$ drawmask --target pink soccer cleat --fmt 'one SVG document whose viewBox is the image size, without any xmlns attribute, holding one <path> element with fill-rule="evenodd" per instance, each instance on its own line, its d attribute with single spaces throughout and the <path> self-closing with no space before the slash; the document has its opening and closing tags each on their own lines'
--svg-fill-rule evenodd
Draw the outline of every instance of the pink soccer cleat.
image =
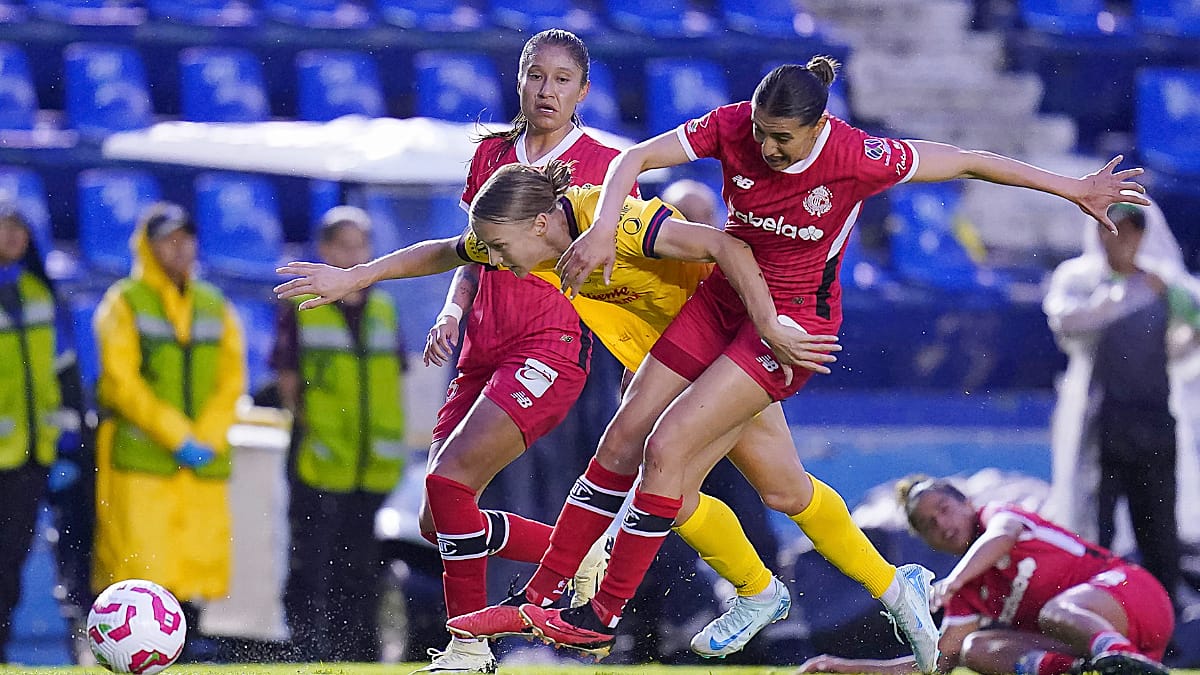
<svg viewBox="0 0 1200 675">
<path fill-rule="evenodd" d="M 519 636 L 532 639 L 535 635 L 516 606 L 502 604 L 492 606 L 450 619 L 446 624 L 448 631 L 456 637 L 467 639 L 493 639 L 512 636 Z"/>
<path fill-rule="evenodd" d="M 614 634 L 610 632 L 602 632 L 576 625 L 569 620 L 583 612 L 592 613 L 591 605 L 565 610 L 545 608 L 530 604 L 520 606 L 520 613 L 536 635 L 556 647 L 566 647 L 592 656 L 599 660 L 609 655 L 614 642 Z"/>
</svg>

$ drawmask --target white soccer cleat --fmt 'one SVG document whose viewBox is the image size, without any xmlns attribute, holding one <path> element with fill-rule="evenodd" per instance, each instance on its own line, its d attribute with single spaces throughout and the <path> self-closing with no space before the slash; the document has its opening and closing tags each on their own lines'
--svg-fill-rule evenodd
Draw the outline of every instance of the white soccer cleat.
<svg viewBox="0 0 1200 675">
<path fill-rule="evenodd" d="M 570 608 L 580 607 L 588 603 L 597 592 L 608 566 L 614 537 L 603 535 L 592 546 L 581 562 L 579 567 L 570 584 L 572 595 L 570 603 Z"/>
<path fill-rule="evenodd" d="M 939 652 L 938 644 L 940 635 L 929 609 L 934 573 L 918 564 L 908 564 L 897 568 L 900 585 L 900 597 L 894 607 L 888 607 L 888 614 L 894 626 L 903 633 L 913 651 L 917 667 L 922 673 L 931 674 L 937 671 Z"/>
<path fill-rule="evenodd" d="M 786 618 L 790 610 L 791 600 L 786 585 L 773 577 L 765 601 L 747 597 L 737 597 L 726 612 L 712 621 L 692 638 L 690 645 L 692 651 L 705 658 L 722 658 L 741 650 L 757 633 L 770 624 Z"/>
<path fill-rule="evenodd" d="M 429 665 L 414 671 L 413 675 L 420 672 L 433 673 L 496 673 L 499 666 L 486 640 L 474 641 L 467 641 L 452 639 L 444 652 L 431 648 L 426 651 L 432 661 Z"/>
</svg>

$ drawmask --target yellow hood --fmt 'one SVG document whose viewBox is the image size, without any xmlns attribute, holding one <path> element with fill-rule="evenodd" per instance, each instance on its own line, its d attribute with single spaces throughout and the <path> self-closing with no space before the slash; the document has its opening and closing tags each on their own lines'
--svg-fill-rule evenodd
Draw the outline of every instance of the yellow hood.
<svg viewBox="0 0 1200 675">
<path fill-rule="evenodd" d="M 130 239 L 130 247 L 133 262 L 132 277 L 145 283 L 157 292 L 162 300 L 164 310 L 179 339 L 184 342 L 190 341 L 190 335 L 192 308 L 192 295 L 187 288 L 183 292 L 170 280 L 153 253 L 144 222 L 138 225 Z M 189 282 L 194 277 L 189 273 Z"/>
</svg>

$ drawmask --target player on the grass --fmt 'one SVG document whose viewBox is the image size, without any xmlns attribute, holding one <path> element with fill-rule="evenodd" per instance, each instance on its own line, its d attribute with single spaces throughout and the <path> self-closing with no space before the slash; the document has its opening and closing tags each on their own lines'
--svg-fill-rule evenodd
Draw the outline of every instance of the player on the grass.
<svg viewBox="0 0 1200 675">
<path fill-rule="evenodd" d="M 1168 675 L 1160 662 L 1174 629 L 1174 612 L 1165 588 L 1147 571 L 1034 514 L 1008 504 L 990 503 L 978 508 L 948 480 L 913 477 L 898 484 L 898 498 L 912 528 L 933 549 L 962 556 L 952 572 L 935 586 L 934 602 L 946 609 L 941 630 L 939 671 L 948 672 L 961 665 L 987 675 L 1060 675 L 1094 670 L 1104 675 Z M 806 662 L 798 672 L 879 673 L 898 675 L 914 671 L 911 659 L 886 661 L 839 658 L 823 654 Z"/>
<path fill-rule="evenodd" d="M 434 429 L 421 521 L 423 534 L 439 543 L 443 558 L 445 597 L 450 617 L 471 612 L 486 606 L 486 557 L 490 555 L 537 563 L 547 548 L 550 526 L 505 511 L 479 511 L 476 498 L 493 477 L 562 419 L 580 394 L 590 354 L 591 333 L 555 286 L 533 276 L 518 278 L 505 270 L 473 265 L 459 269 L 476 274 L 456 274 L 446 306 L 428 337 L 426 358 L 439 365 L 450 357 L 463 313 L 469 311 L 468 328 L 454 381 Z M 589 58 L 585 44 L 568 31 L 550 30 L 533 35 L 522 50 L 518 80 L 522 113 L 510 131 L 483 138 L 472 161 L 462 202 L 467 206 L 488 177 L 501 166 L 517 162 L 544 164 L 553 159 L 572 160 L 574 182 L 599 184 L 616 150 L 602 145 L 581 130 L 575 107 L 587 95 Z M 357 268 L 358 276 L 325 266 L 297 263 L 280 269 L 303 277 L 277 287 L 282 299 L 313 292 L 320 297 L 301 303 L 301 308 L 332 302 L 373 280 L 436 273 L 467 263 L 455 255 L 456 239 L 420 243 Z M 738 607 L 756 607 L 755 622 L 776 615 L 790 600 L 754 551 L 727 505 L 706 497 L 704 505 L 728 523 L 718 537 L 705 530 L 680 533 L 739 593 Z M 427 672 L 490 672 L 497 664 L 486 642 L 458 636 L 443 650 L 433 650 Z M 605 331 L 615 335 L 658 336 L 629 313 L 622 311 Z M 595 494 L 596 509 L 617 511 L 628 488 L 606 490 L 604 478 Z M 650 342 L 621 359 L 627 366 L 636 367 Z M 445 265 L 419 269 L 421 261 L 443 256 L 453 259 Z M 629 348 L 619 336 L 609 345 L 619 355 Z M 576 573 L 585 576 L 595 567 L 576 561 Z M 591 548 L 592 554 L 602 556 L 603 548 Z"/>
<path fill-rule="evenodd" d="M 625 194 L 642 171 L 714 156 L 721 161 L 729 216 L 726 231 L 750 244 L 775 299 L 779 314 L 815 334 L 835 334 L 841 323 L 841 292 L 837 279 L 842 249 L 865 199 L 903 181 L 932 182 L 970 177 L 1062 195 L 1108 226 L 1107 206 L 1120 201 L 1144 202 L 1141 185 L 1128 181 L 1142 170 L 1113 171 L 1120 158 L 1081 180 L 1062 176 L 1005 157 L 928 142 L 876 138 L 829 115 L 824 109 L 837 64 L 829 57 L 816 57 L 806 66 L 790 64 L 776 68 L 761 80 L 751 101 L 725 106 L 623 152 L 610 166 L 594 226 L 573 243 L 558 265 L 566 288 L 576 291 L 599 266 L 609 274 Z M 812 373 L 785 368 L 798 356 L 765 346 L 720 268 L 698 290 L 658 342 L 635 377 L 627 397 L 597 450 L 597 464 L 609 470 L 621 466 L 632 481 L 632 462 L 642 459 L 643 474 L 628 517 L 617 536 L 605 581 L 588 606 L 561 610 L 547 608 L 562 575 L 582 554 L 549 568 L 561 532 L 587 540 L 594 535 L 582 515 L 564 508 L 547 554 L 526 591 L 531 603 L 520 608 L 536 632 L 560 645 L 600 651 L 612 643 L 614 628 L 688 496 L 686 481 L 691 467 L 712 464 L 717 440 L 735 431 L 770 404 L 796 394 Z M 937 667 L 937 632 L 926 609 L 931 575 L 917 566 L 902 573 L 879 556 L 850 518 L 842 499 L 829 487 L 805 477 L 786 485 L 778 498 L 826 557 L 880 599 L 909 639 L 920 671 L 931 672 Z M 1127 198 L 1120 190 L 1137 190 Z"/>
</svg>

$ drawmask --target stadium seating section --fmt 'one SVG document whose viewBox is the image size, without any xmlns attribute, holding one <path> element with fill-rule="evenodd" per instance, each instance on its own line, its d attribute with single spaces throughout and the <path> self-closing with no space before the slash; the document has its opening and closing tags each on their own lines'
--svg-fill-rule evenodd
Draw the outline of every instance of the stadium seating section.
<svg viewBox="0 0 1200 675">
<path fill-rule="evenodd" d="M 277 262 L 291 255 L 312 255 L 311 226 L 327 208 L 347 200 L 364 205 L 376 218 L 374 247 L 380 253 L 427 236 L 451 236 L 466 224 L 453 185 L 409 192 L 271 176 L 253 176 L 152 165 L 124 165 L 104 158 L 99 145 L 110 133 L 147 127 L 159 121 L 244 122 L 291 119 L 324 122 L 346 115 L 443 118 L 462 122 L 504 123 L 517 113 L 515 56 L 528 33 L 550 27 L 566 27 L 586 37 L 592 49 L 591 93 L 579 110 L 586 124 L 635 139 L 660 133 L 723 102 L 747 98 L 761 75 L 779 63 L 822 52 L 846 59 L 850 47 L 823 37 L 830 31 L 790 0 L 690 0 L 680 3 L 603 0 L 0 0 L 0 199 L 14 200 L 35 225 L 44 254 L 57 247 L 51 270 L 88 302 L 129 265 L 128 238 L 140 209 L 158 198 L 174 199 L 194 210 L 198 224 L 204 273 L 251 303 L 263 299 Z M 1043 110 L 1068 114 L 1078 122 L 1080 148 L 1104 150 L 1113 135 L 1135 141 L 1137 158 L 1155 170 L 1156 193 L 1168 211 L 1193 212 L 1200 199 L 1197 138 L 1200 104 L 1200 13 L 1196 3 L 1177 0 L 1018 0 L 1005 15 L 999 3 L 977 3 L 976 25 L 1004 29 L 1013 67 L 1041 74 L 1046 83 Z M 1005 305 L 1005 276 L 976 264 L 957 241 L 948 211 L 958 198 L 953 189 L 912 188 L 897 191 L 877 216 L 865 214 L 857 229 L 879 231 L 887 216 L 891 243 L 884 252 L 853 238 L 845 251 L 848 302 L 857 289 L 903 295 L 911 290 L 968 295 L 982 305 Z M 389 286 L 397 295 L 419 298 L 405 328 L 411 339 L 422 336 L 440 301 L 443 278 Z M 844 70 L 831 91 L 829 110 L 883 134 L 889 129 L 856 116 L 847 93 L 855 86 Z M 699 165 L 682 172 L 716 186 L 721 179 L 712 166 Z M 266 335 L 272 328 L 261 311 L 244 310 L 249 328 Z M 1200 236 L 1181 236 L 1194 262 Z"/>
</svg>

